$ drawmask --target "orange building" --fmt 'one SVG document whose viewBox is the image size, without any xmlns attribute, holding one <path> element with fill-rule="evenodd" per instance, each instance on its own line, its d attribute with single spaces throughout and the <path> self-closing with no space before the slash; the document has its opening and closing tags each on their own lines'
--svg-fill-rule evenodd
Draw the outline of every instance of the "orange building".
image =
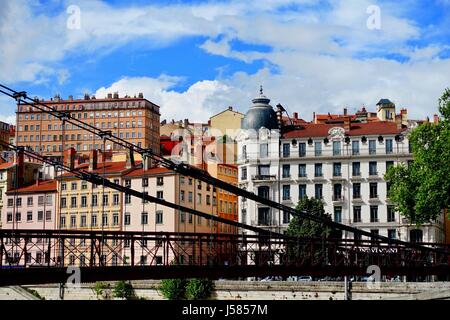
<svg viewBox="0 0 450 320">
<path fill-rule="evenodd" d="M 138 97 L 121 97 L 116 93 L 110 94 L 104 99 L 97 99 L 93 96 L 85 95 L 83 99 L 74 99 L 71 95 L 66 101 L 57 96 L 49 100 L 35 100 L 61 111 L 67 111 L 74 118 L 104 131 L 111 131 L 113 135 L 144 148 L 151 148 L 159 151 L 159 135 L 160 119 L 159 106 L 145 99 L 141 93 Z M 70 124 L 65 125 L 64 134 L 61 120 L 40 110 L 33 106 L 19 104 L 17 112 L 16 145 L 27 147 L 45 156 L 62 157 L 62 151 L 73 147 L 81 157 L 87 159 L 90 151 L 94 149 L 118 151 L 123 148 L 108 141 L 103 145 L 102 139 L 97 136 Z"/>
</svg>

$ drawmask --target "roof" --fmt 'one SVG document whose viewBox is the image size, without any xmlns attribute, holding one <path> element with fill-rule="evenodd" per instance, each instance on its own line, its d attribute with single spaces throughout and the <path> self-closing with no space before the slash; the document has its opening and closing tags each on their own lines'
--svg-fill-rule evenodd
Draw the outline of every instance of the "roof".
<svg viewBox="0 0 450 320">
<path fill-rule="evenodd" d="M 90 172 L 91 173 L 96 173 L 102 175 L 103 173 L 108 174 L 121 174 L 125 172 L 127 170 L 131 170 L 131 168 L 126 168 L 126 161 L 119 161 L 115 162 L 109 161 L 111 162 L 99 162 L 97 165 L 97 169 L 93 170 L 89 170 L 89 163 L 84 163 L 76 167 L 76 169 L 85 169 L 85 170 Z M 62 176 L 69 177 L 74 175 L 71 173 L 67 173 Z M 135 165 L 137 165 L 141 163 L 141 161 L 135 161 Z"/>
<path fill-rule="evenodd" d="M 14 166 L 14 163 L 12 162 L 4 162 L 6 163 L 1 163 L 0 166 L 0 170 L 8 169 Z"/>
<path fill-rule="evenodd" d="M 134 177 L 154 175 L 165 174 L 175 174 L 175 172 L 166 168 L 160 167 L 154 167 L 156 168 L 151 168 L 147 170 L 145 170 L 142 168 L 137 168 L 132 170 L 125 175 L 125 177 Z"/>
<path fill-rule="evenodd" d="M 376 135 L 397 134 L 402 132 L 407 129 L 405 128 L 398 129 L 396 123 L 385 121 L 377 121 L 379 122 L 361 123 L 352 123 L 350 130 L 345 133 L 351 136 Z M 331 128 L 336 127 L 340 127 L 344 128 L 344 124 L 324 124 L 308 124 L 304 125 L 299 129 L 287 132 L 283 134 L 283 138 L 299 138 L 306 137 L 304 138 L 315 137 L 326 137 L 329 135 L 328 132 Z"/>
<path fill-rule="evenodd" d="M 210 119 L 215 117 L 219 115 L 228 111 L 229 112 L 235 113 L 241 115 L 242 117 L 245 116 L 244 114 L 235 110 L 231 109 L 230 108 L 230 107 L 216 114 L 211 116 Z"/>
<path fill-rule="evenodd" d="M 380 99 L 380 100 L 377 104 L 377 105 L 388 104 L 394 104 L 388 99 Z"/>
<path fill-rule="evenodd" d="M 57 184 L 55 179 L 51 179 L 53 180 L 39 180 L 34 183 L 34 184 L 26 186 L 16 189 L 11 189 L 5 193 L 9 195 L 15 193 L 27 193 L 48 192 L 56 192 L 57 190 Z"/>
</svg>

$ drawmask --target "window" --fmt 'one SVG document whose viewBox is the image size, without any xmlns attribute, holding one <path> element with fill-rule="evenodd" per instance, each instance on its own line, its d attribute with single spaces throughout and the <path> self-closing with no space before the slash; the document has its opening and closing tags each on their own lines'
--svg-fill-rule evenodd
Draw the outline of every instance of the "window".
<svg viewBox="0 0 450 320">
<path fill-rule="evenodd" d="M 290 200 L 290 185 L 283 185 L 282 189 L 283 195 L 283 200 Z"/>
<path fill-rule="evenodd" d="M 242 169 L 241 167 L 241 180 L 246 180 L 247 178 L 247 167 L 243 167 Z"/>
<path fill-rule="evenodd" d="M 333 187 L 333 200 L 336 201 L 342 200 L 342 185 L 340 184 L 334 184 Z"/>
<path fill-rule="evenodd" d="M 386 154 L 392 154 L 393 152 L 393 140 L 391 139 L 386 139 L 385 142 L 385 146 Z"/>
<path fill-rule="evenodd" d="M 27 214 L 27 221 L 32 221 L 33 219 L 33 215 L 32 211 L 28 211 Z"/>
<path fill-rule="evenodd" d="M 299 187 L 299 200 L 306 198 L 306 184 L 300 184 Z"/>
<path fill-rule="evenodd" d="M 71 228 L 75 228 L 76 226 L 76 217 L 75 215 L 71 215 L 70 222 L 70 226 Z"/>
<path fill-rule="evenodd" d="M 125 204 L 130 204 L 131 202 L 131 195 L 129 194 L 125 194 Z"/>
<path fill-rule="evenodd" d="M 356 223 L 360 223 L 362 221 L 361 218 L 361 206 L 354 206 L 353 209 L 353 222 Z"/>
<path fill-rule="evenodd" d="M 32 206 L 33 204 L 33 197 L 27 197 L 27 206 Z"/>
<path fill-rule="evenodd" d="M 336 207 L 334 207 L 334 221 L 338 223 L 341 223 L 342 219 L 342 207 L 338 206 Z"/>
<path fill-rule="evenodd" d="M 193 194 L 194 193 L 190 192 L 188 194 L 188 200 L 191 204 L 193 201 Z"/>
<path fill-rule="evenodd" d="M 285 178 L 289 178 L 290 176 L 290 165 L 288 164 L 283 164 L 282 169 L 282 177 Z"/>
<path fill-rule="evenodd" d="M 322 154 L 322 143 L 320 142 L 315 142 L 314 144 L 315 156 L 321 156 Z"/>
<path fill-rule="evenodd" d="M 60 202 L 61 200 L 61 208 L 66 208 L 67 206 L 67 199 L 65 197 L 61 197 Z"/>
<path fill-rule="evenodd" d="M 119 204 L 119 194 L 113 194 L 113 205 L 115 205 L 115 206 Z"/>
<path fill-rule="evenodd" d="M 339 141 L 333 141 L 333 155 L 336 156 L 341 155 L 341 142 Z"/>
<path fill-rule="evenodd" d="M 258 225 L 268 226 L 271 225 L 271 221 L 270 208 L 258 208 Z"/>
<path fill-rule="evenodd" d="M 299 157 L 305 157 L 306 155 L 306 143 L 303 142 L 298 144 L 299 148 Z"/>
<path fill-rule="evenodd" d="M 185 223 L 185 212 L 181 211 L 180 213 L 179 211 L 179 217 L 180 223 Z"/>
<path fill-rule="evenodd" d="M 53 211 L 47 210 L 45 213 L 45 217 L 46 221 L 50 221 L 51 220 L 52 212 Z"/>
<path fill-rule="evenodd" d="M 353 183 L 353 197 L 354 199 L 358 199 L 361 198 L 361 183 Z"/>
<path fill-rule="evenodd" d="M 378 222 L 378 206 L 370 206 L 370 222 L 375 223 L 373 222 Z"/>
<path fill-rule="evenodd" d="M 260 157 L 263 158 L 267 158 L 268 156 L 268 144 L 266 143 L 261 143 L 260 146 Z"/>
<path fill-rule="evenodd" d="M 155 223 L 158 224 L 163 224 L 163 211 L 156 211 L 155 219 Z"/>
<path fill-rule="evenodd" d="M 290 143 L 284 143 L 283 146 L 283 157 L 285 157 L 285 158 L 290 156 Z"/>
<path fill-rule="evenodd" d="M 71 208 L 76 208 L 77 206 L 77 197 L 71 197 Z"/>
<path fill-rule="evenodd" d="M 84 180 L 81 184 L 81 188 L 82 190 L 86 190 L 87 188 L 87 182 L 85 181 Z"/>
<path fill-rule="evenodd" d="M 96 194 L 93 194 L 91 198 L 91 204 L 94 208 L 95 207 L 98 205 L 98 201 L 97 196 Z"/>
<path fill-rule="evenodd" d="M 97 225 L 97 215 L 92 215 L 91 218 L 91 225 L 92 227 L 96 227 Z"/>
<path fill-rule="evenodd" d="M 396 229 L 388 229 L 388 238 L 391 239 L 396 239 Z"/>
<path fill-rule="evenodd" d="M 318 199 L 322 199 L 323 197 L 323 184 L 315 184 L 315 198 Z"/>
<path fill-rule="evenodd" d="M 113 213 L 113 226 L 115 226 L 119 225 L 119 214 L 117 213 Z"/>
<path fill-rule="evenodd" d="M 180 201 L 185 201 L 185 191 L 183 190 L 181 190 L 180 195 Z"/>
<path fill-rule="evenodd" d="M 266 177 L 270 175 L 270 166 L 268 165 L 259 165 L 258 168 L 258 174 L 263 177 Z"/>
<path fill-rule="evenodd" d="M 298 177 L 306 177 L 306 164 L 299 164 L 298 167 Z"/>
<path fill-rule="evenodd" d="M 341 163 L 333 163 L 333 176 L 341 176 Z"/>
<path fill-rule="evenodd" d="M 315 177 L 321 177 L 323 175 L 322 170 L 322 163 L 316 163 L 315 166 Z"/>
<path fill-rule="evenodd" d="M 246 148 L 247 146 L 245 145 L 243 146 L 242 147 L 242 155 L 243 159 L 247 159 L 247 148 Z"/>
<path fill-rule="evenodd" d="M 42 211 L 38 211 L 38 215 L 37 220 L 39 221 L 43 221 L 44 212 Z"/>
<path fill-rule="evenodd" d="M 369 175 L 377 175 L 377 162 L 375 161 L 370 161 L 369 164 Z"/>
<path fill-rule="evenodd" d="M 148 213 L 146 212 L 142 212 L 141 215 L 141 224 L 143 225 L 147 225 L 148 223 Z"/>
<path fill-rule="evenodd" d="M 130 225 L 131 223 L 131 214 L 128 212 L 127 211 L 124 215 L 124 225 Z"/>
<path fill-rule="evenodd" d="M 66 226 L 66 218 L 65 216 L 61 216 L 60 219 L 60 226 L 61 228 L 65 228 Z"/>
<path fill-rule="evenodd" d="M 76 182 L 72 182 L 71 185 L 71 190 L 76 190 L 77 188 L 77 183 Z"/>
<path fill-rule="evenodd" d="M 18 197 L 20 198 L 16 198 L 16 207 L 21 207 L 22 203 L 22 198 Z"/>
<path fill-rule="evenodd" d="M 369 140 L 369 154 L 373 155 L 376 154 L 376 140 Z"/>
<path fill-rule="evenodd" d="M 106 206 L 109 204 L 109 195 L 107 194 L 103 194 L 102 199 L 102 204 Z"/>
<path fill-rule="evenodd" d="M 38 206 L 43 206 L 44 204 L 44 196 L 39 196 L 38 199 Z"/>
<path fill-rule="evenodd" d="M 164 182 L 164 178 L 162 177 L 157 177 L 157 186 L 163 186 Z"/>
<path fill-rule="evenodd" d="M 355 140 L 357 141 L 352 141 L 352 155 L 358 155 L 360 154 L 359 147 L 359 141 Z"/>
<path fill-rule="evenodd" d="M 288 224 L 290 221 L 290 213 L 286 211 L 283 211 L 283 222 L 284 224 Z"/>
<path fill-rule="evenodd" d="M 202 201 L 202 194 L 201 193 L 197 193 L 197 204 L 201 205 Z"/>
<path fill-rule="evenodd" d="M 102 217 L 102 226 L 108 226 L 108 216 L 107 214 L 103 214 Z"/>
<path fill-rule="evenodd" d="M 359 176 L 361 175 L 360 168 L 360 162 L 353 162 L 352 165 L 352 176 Z"/>
<path fill-rule="evenodd" d="M 142 178 L 142 186 L 144 187 L 148 187 L 148 178 Z"/>
<path fill-rule="evenodd" d="M 87 224 L 86 215 L 83 215 L 81 216 L 80 227 L 86 227 Z"/>
<path fill-rule="evenodd" d="M 389 169 L 390 168 L 394 166 L 394 161 L 386 161 L 386 173 Z"/>
<path fill-rule="evenodd" d="M 387 222 L 395 222 L 396 218 L 395 220 L 395 211 L 394 206 L 388 205 L 387 208 Z"/>
<path fill-rule="evenodd" d="M 259 187 L 258 188 L 258 196 L 263 198 L 265 199 L 269 199 L 269 192 L 270 190 L 268 186 L 261 186 Z"/>
<path fill-rule="evenodd" d="M 377 188 L 377 184 L 375 181 L 374 183 L 370 183 L 369 186 L 370 194 L 370 198 L 376 198 L 378 197 Z"/>
<path fill-rule="evenodd" d="M 129 179 L 125 179 L 124 181 L 125 187 L 131 187 L 131 180 Z"/>
</svg>

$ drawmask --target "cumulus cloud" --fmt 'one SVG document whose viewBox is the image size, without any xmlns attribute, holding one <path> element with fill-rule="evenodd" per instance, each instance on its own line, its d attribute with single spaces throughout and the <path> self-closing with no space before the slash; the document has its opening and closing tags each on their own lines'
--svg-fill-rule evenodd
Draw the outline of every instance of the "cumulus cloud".
<svg viewBox="0 0 450 320">
<path fill-rule="evenodd" d="M 98 98 L 105 96 L 109 93 L 118 92 L 120 96 L 128 95 L 133 97 L 139 93 L 143 93 L 145 98 L 161 106 L 161 119 L 176 120 L 186 118 L 198 122 L 206 121 L 208 116 L 220 110 L 225 105 L 229 104 L 232 100 L 232 96 L 229 90 L 228 86 L 216 80 L 206 80 L 197 82 L 192 85 L 184 92 L 177 92 L 171 89 L 183 80 L 183 78 L 164 75 L 157 78 L 143 77 L 125 77 L 113 83 L 107 88 L 103 87 L 97 90 L 95 94 Z"/>
</svg>

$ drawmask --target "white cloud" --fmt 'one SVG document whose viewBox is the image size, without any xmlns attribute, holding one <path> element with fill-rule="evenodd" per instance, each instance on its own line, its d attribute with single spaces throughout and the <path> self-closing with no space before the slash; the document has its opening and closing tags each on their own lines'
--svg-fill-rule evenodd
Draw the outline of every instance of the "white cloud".
<svg viewBox="0 0 450 320">
<path fill-rule="evenodd" d="M 109 93 L 118 92 L 120 96 L 128 95 L 133 97 L 139 93 L 143 93 L 145 98 L 161 106 L 161 120 L 166 119 L 177 119 L 187 118 L 195 122 L 206 121 L 210 115 L 222 109 L 224 105 L 228 105 L 232 100 L 232 96 L 229 90 L 228 86 L 216 80 L 206 80 L 197 82 L 192 85 L 184 92 L 177 92 L 171 89 L 183 80 L 182 78 L 163 75 L 157 78 L 143 77 L 136 77 L 132 78 L 128 77 L 123 78 L 113 83 L 107 88 L 103 87 L 97 90 L 95 94 L 98 97 L 104 97 Z"/>
</svg>

